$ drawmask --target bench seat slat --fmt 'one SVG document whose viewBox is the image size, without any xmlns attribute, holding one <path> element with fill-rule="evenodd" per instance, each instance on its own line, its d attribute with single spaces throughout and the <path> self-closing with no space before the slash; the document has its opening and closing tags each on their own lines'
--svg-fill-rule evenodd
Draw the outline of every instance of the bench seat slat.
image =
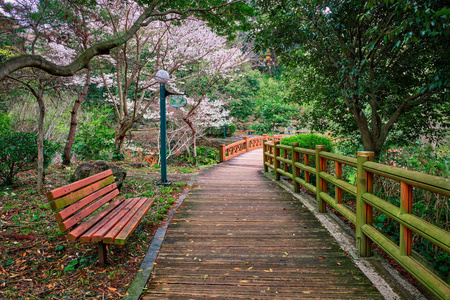
<svg viewBox="0 0 450 300">
<path fill-rule="evenodd" d="M 132 199 L 128 198 L 129 199 L 126 199 L 106 215 L 98 222 L 86 231 L 79 239 L 82 242 L 92 242 L 92 236 L 114 217 L 125 207 L 127 207 L 130 203 Z"/>
<path fill-rule="evenodd" d="M 51 208 L 55 211 L 66 207 L 91 194 L 111 184 L 115 181 L 114 177 L 112 175 L 99 181 L 93 183 L 88 186 L 73 192 L 51 202 L 50 203 Z"/>
<path fill-rule="evenodd" d="M 130 202 L 127 206 L 122 208 L 118 213 L 105 224 L 92 236 L 91 241 L 95 242 L 99 242 L 103 240 L 104 236 L 119 222 L 120 222 L 125 215 L 137 204 L 136 198 L 132 198 Z"/>
<path fill-rule="evenodd" d="M 124 202 L 124 199 L 121 199 L 117 198 L 112 201 L 104 208 L 96 214 L 91 218 L 82 223 L 70 232 L 68 233 L 67 238 L 71 241 L 73 242 L 96 224 L 105 216 L 122 203 Z"/>
<path fill-rule="evenodd" d="M 138 225 L 152 205 L 155 199 L 151 199 L 147 198 L 147 200 L 141 208 L 118 234 L 115 238 L 114 240 L 114 244 L 123 245 L 125 244 L 128 238 Z"/>
<path fill-rule="evenodd" d="M 119 195 L 119 191 L 116 189 L 114 190 L 98 200 L 89 206 L 75 214 L 63 222 L 59 224 L 59 225 L 62 231 L 64 229 L 63 233 L 64 232 L 66 231 L 70 228 L 75 225 L 83 219 L 88 216 L 108 202 L 116 196 Z"/>
<path fill-rule="evenodd" d="M 114 241 L 115 236 L 123 229 L 138 211 L 144 205 L 147 200 L 147 198 L 136 198 L 135 200 L 137 203 L 129 210 L 121 220 L 110 229 L 103 238 L 103 243 L 112 244 Z"/>
<path fill-rule="evenodd" d="M 59 223 L 63 222 L 66 219 L 81 209 L 97 199 L 105 195 L 113 190 L 117 188 L 116 182 L 112 184 L 107 186 L 88 196 L 69 206 L 59 212 L 55 214 L 55 217 Z"/>
<path fill-rule="evenodd" d="M 48 201 L 52 201 L 55 199 L 59 198 L 88 185 L 91 183 L 98 181 L 112 175 L 112 171 L 110 168 L 109 170 L 102 172 L 81 180 L 77 181 L 73 183 L 53 190 L 47 193 L 47 195 Z"/>
</svg>

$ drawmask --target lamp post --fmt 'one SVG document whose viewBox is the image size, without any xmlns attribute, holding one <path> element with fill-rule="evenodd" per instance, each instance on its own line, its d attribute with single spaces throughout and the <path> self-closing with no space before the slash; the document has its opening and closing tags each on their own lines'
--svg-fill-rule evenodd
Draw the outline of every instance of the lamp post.
<svg viewBox="0 0 450 300">
<path fill-rule="evenodd" d="M 225 121 L 225 117 L 223 117 L 224 124 L 223 125 L 223 138 L 226 139 L 226 132 Z"/>
<path fill-rule="evenodd" d="M 161 185 L 170 185 L 171 183 L 167 181 L 167 174 L 166 147 L 167 149 L 166 140 L 166 95 L 167 97 L 166 91 L 165 84 L 169 81 L 170 77 L 168 73 L 163 70 L 159 70 L 155 76 L 156 81 L 160 84 L 160 147 L 161 169 Z"/>
</svg>

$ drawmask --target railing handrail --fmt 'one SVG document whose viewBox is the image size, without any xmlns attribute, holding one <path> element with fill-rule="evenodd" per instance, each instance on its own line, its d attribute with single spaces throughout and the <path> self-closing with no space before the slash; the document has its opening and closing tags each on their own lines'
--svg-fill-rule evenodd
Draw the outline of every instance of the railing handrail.
<svg viewBox="0 0 450 300">
<path fill-rule="evenodd" d="M 244 136 L 242 140 L 233 143 L 228 145 L 222 144 L 219 147 L 219 158 L 220 162 L 224 162 L 234 157 L 252 150 L 258 149 L 263 147 L 263 140 L 267 139 L 270 140 L 280 140 L 282 137 L 282 135 L 274 136 L 268 136 L 266 133 L 262 136 L 249 138 L 248 136 Z M 257 145 L 251 145 L 254 141 L 258 141 Z M 241 147 L 239 146 L 244 145 Z"/>
<path fill-rule="evenodd" d="M 361 257 L 372 256 L 372 242 L 379 246 L 418 280 L 440 298 L 444 299 L 450 295 L 450 286 L 412 256 L 412 233 L 414 232 L 439 247 L 450 252 L 450 233 L 412 214 L 412 191 L 413 186 L 448 197 L 450 196 L 450 179 L 416 172 L 373 162 L 373 152 L 362 151 L 358 153 L 357 159 L 324 151 L 326 146 L 316 146 L 315 150 L 298 147 L 297 142 L 290 145 L 281 145 L 279 141 L 270 142 L 266 139 L 263 143 L 263 164 L 265 173 L 271 168 L 275 173 L 276 180 L 280 180 L 280 174 L 292 179 L 295 192 L 299 192 L 301 185 L 315 194 L 318 202 L 319 212 L 326 213 L 326 205 L 330 205 L 355 225 L 358 252 Z M 373 174 L 401 182 L 400 207 L 396 206 L 378 197 L 373 194 Z M 372 224 L 373 208 L 400 223 L 400 241 L 398 246 L 375 228 Z M 342 165 L 354 167 L 357 171 L 356 187 L 342 178 Z M 356 210 L 354 211 L 342 204 L 342 190 L 356 196 Z M 326 165 L 327 160 L 335 162 L 335 175 L 327 174 Z M 330 196 L 327 192 L 327 182 L 335 185 L 335 197 Z M 309 166 L 309 160 L 312 155 L 315 159 L 315 168 Z M 310 175 L 317 177 L 315 186 L 310 183 Z M 304 156 L 304 163 L 299 161 L 300 154 Z M 300 172 L 304 172 L 306 179 L 300 178 Z M 281 157 L 280 150 L 284 150 Z M 287 171 L 290 165 L 291 172 Z M 287 157 L 289 151 L 291 158 Z"/>
</svg>

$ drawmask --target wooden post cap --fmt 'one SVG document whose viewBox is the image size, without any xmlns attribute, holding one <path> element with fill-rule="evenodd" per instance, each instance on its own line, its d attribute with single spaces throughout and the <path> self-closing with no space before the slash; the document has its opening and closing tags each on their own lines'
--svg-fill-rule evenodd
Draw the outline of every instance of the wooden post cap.
<svg viewBox="0 0 450 300">
<path fill-rule="evenodd" d="M 315 148 L 317 149 L 321 149 L 322 150 L 326 149 L 326 146 L 324 145 L 316 145 Z"/>
<path fill-rule="evenodd" d="M 219 146 L 220 148 L 225 147 L 225 144 L 220 144 Z"/>
<path fill-rule="evenodd" d="M 357 154 L 357 156 L 374 157 L 374 152 L 372 151 L 358 151 Z"/>
<path fill-rule="evenodd" d="M 292 146 L 297 147 L 299 146 L 299 143 L 291 143 Z"/>
</svg>

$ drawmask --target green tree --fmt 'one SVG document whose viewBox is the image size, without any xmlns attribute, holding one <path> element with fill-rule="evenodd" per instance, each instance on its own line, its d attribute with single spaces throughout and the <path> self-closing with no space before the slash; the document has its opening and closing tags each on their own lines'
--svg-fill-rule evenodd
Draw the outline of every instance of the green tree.
<svg viewBox="0 0 450 300">
<path fill-rule="evenodd" d="M 441 132 L 448 128 L 449 103 L 450 59 L 449 9 L 445 7 L 442 1 L 435 0 L 429 1 L 379 1 L 332 0 L 328 1 L 259 1 L 262 13 L 259 18 L 255 35 L 260 49 L 271 47 L 280 55 L 283 63 L 290 71 L 291 100 L 310 105 L 306 113 L 311 119 L 312 129 L 321 130 L 327 129 L 348 136 L 357 131 L 365 149 L 379 154 L 393 132 L 399 137 L 398 141 L 405 143 L 423 135 L 438 134 L 438 126 Z"/>
<path fill-rule="evenodd" d="M 242 76 L 240 76 L 229 82 L 223 89 L 224 93 L 230 96 L 228 104 L 230 111 L 230 116 L 234 117 L 238 121 L 243 122 L 247 122 L 250 116 L 255 115 L 255 112 L 257 95 L 261 87 L 261 83 L 263 79 L 262 74 L 256 70 L 251 70 L 250 66 L 246 65 L 241 71 Z"/>
<path fill-rule="evenodd" d="M 266 128 L 270 128 L 273 133 L 277 125 L 283 126 L 287 126 L 296 113 L 296 109 L 294 105 L 286 103 L 286 90 L 284 82 L 267 76 L 261 84 L 261 87 L 257 95 L 258 115 L 259 113 L 260 121 Z"/>
</svg>

